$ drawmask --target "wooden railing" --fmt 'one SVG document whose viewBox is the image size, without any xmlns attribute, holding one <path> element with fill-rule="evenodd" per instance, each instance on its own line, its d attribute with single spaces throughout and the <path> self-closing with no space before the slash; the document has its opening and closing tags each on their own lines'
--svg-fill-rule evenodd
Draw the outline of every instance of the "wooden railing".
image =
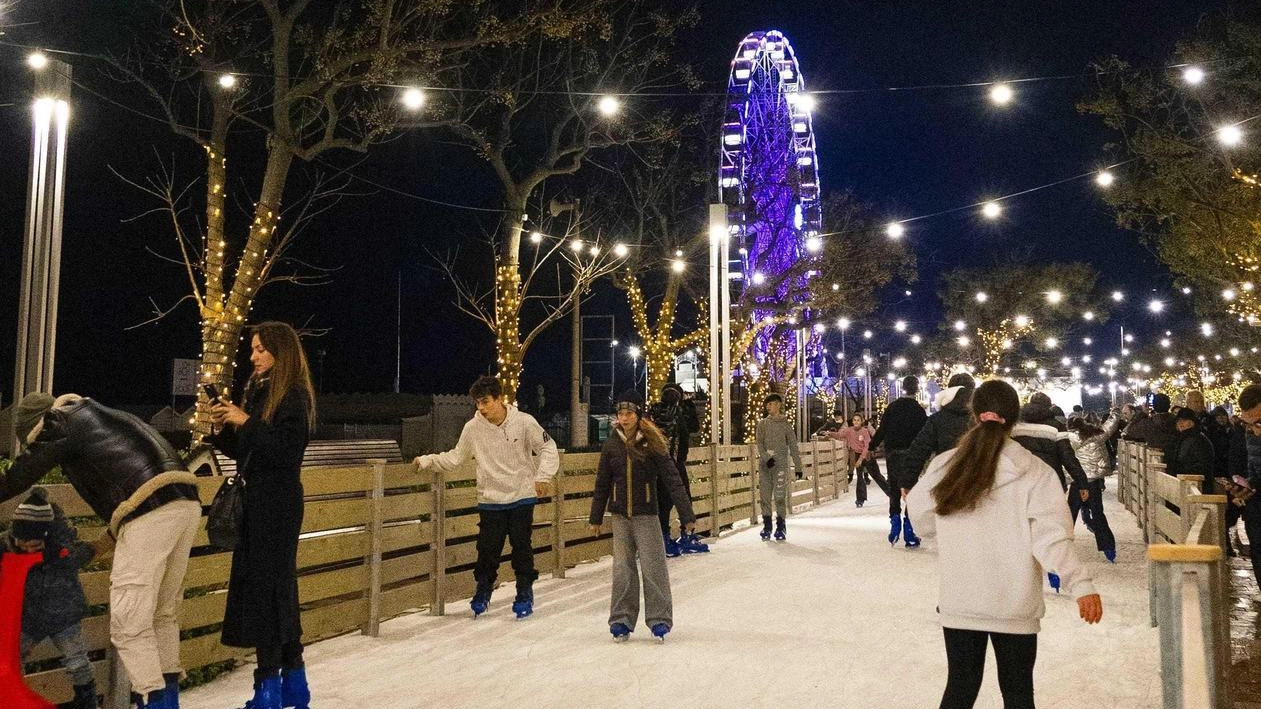
<svg viewBox="0 0 1261 709">
<path fill-rule="evenodd" d="M 477 528 L 475 470 L 473 463 L 445 476 L 417 470 L 414 465 L 376 462 L 371 466 L 304 469 L 305 513 L 298 553 L 299 589 L 305 643 L 355 631 L 375 634 L 381 620 L 421 610 L 441 616 L 446 603 L 472 595 Z M 535 506 L 535 568 L 563 578 L 567 568 L 612 554 L 611 534 L 592 536 L 587 522 L 599 453 L 563 454 L 551 495 Z M 698 447 L 692 451 L 687 464 L 698 531 L 715 538 L 757 517 L 757 455 L 752 445 Z M 250 651 L 221 645 L 219 638 L 232 554 L 209 547 L 203 521 L 188 568 L 181 619 L 181 660 L 186 671 L 244 658 Z M 109 570 L 93 567 L 80 575 L 89 603 L 99 611 L 82 622 L 99 687 L 108 688 L 105 707 L 125 707 L 128 687 L 109 649 Z M 790 483 L 790 505 L 794 510 L 832 499 L 848 489 L 845 446 L 828 440 L 801 443 L 804 478 Z M 51 669 L 27 676 L 28 683 L 52 702 L 67 702 L 72 693 L 64 670 Z M 90 517 L 93 513 L 69 485 L 49 485 L 51 496 L 70 517 Z M 224 479 L 210 476 L 198 480 L 202 505 L 208 505 Z M 104 532 L 98 519 L 80 527 L 81 538 L 92 540 Z M 37 647 L 32 662 L 57 657 L 49 642 Z M 0 505 L 0 518 L 8 518 L 19 499 Z M 509 564 L 500 567 L 501 582 L 513 579 Z"/>
<path fill-rule="evenodd" d="M 1161 452 L 1139 443 L 1122 441 L 1118 453 L 1118 496 L 1129 511 L 1134 513 L 1149 545 L 1149 602 L 1152 624 L 1160 628 L 1164 709 L 1228 709 L 1232 706 L 1229 677 L 1230 653 L 1228 620 L 1227 569 L 1224 560 L 1226 495 L 1204 494 L 1206 482 L 1201 475 L 1167 475 Z"/>
</svg>

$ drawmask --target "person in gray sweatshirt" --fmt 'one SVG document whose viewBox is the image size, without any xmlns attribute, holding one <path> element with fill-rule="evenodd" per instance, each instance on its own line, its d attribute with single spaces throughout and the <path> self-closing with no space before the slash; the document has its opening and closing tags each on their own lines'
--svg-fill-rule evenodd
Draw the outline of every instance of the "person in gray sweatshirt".
<svg viewBox="0 0 1261 709">
<path fill-rule="evenodd" d="M 799 480 L 803 469 L 795 433 L 782 412 L 783 400 L 779 394 L 772 393 L 765 398 L 766 417 L 759 422 L 756 431 L 756 442 L 759 455 L 759 487 L 763 526 L 760 536 L 765 541 L 772 537 L 771 517 L 772 499 L 776 517 L 774 540 L 781 541 L 786 540 L 786 530 L 788 474 L 788 458 L 790 455 Z"/>
</svg>

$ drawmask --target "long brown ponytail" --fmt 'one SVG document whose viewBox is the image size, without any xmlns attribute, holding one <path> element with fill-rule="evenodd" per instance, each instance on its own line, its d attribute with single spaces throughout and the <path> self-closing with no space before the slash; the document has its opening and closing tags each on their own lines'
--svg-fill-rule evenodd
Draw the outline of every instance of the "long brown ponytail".
<svg viewBox="0 0 1261 709">
<path fill-rule="evenodd" d="M 988 494 L 995 481 L 1000 453 L 1019 416 L 1020 405 L 1017 393 L 1008 383 L 992 379 L 981 384 L 973 394 L 971 405 L 972 413 L 980 420 L 962 438 L 942 480 L 931 490 L 936 504 L 936 513 L 941 516 L 972 509 Z"/>
</svg>

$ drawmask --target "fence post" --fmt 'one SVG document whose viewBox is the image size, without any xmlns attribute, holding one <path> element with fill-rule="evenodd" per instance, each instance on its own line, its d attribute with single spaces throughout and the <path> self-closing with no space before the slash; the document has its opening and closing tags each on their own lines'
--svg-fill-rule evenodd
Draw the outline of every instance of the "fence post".
<svg viewBox="0 0 1261 709">
<path fill-rule="evenodd" d="M 819 450 L 817 438 L 812 438 L 810 442 L 812 454 L 812 467 L 813 499 L 814 507 L 818 507 L 820 502 L 819 478 L 821 467 L 819 457 Z"/>
<path fill-rule="evenodd" d="M 1186 538 L 1194 523 L 1195 511 L 1188 502 L 1189 497 L 1200 494 L 1204 479 L 1203 475 L 1178 475 L 1179 487 L 1178 498 L 1179 516 L 1182 523 L 1182 543 L 1186 543 Z"/>
<path fill-rule="evenodd" d="M 445 616 L 445 577 L 446 573 L 445 532 L 445 473 L 435 468 L 431 485 L 433 500 L 431 517 L 432 537 L 431 546 L 434 558 L 434 569 L 431 577 L 433 582 L 433 598 L 430 608 L 430 615 Z"/>
<path fill-rule="evenodd" d="M 380 607 L 383 515 L 384 475 L 385 459 L 367 459 L 372 468 L 372 486 L 369 498 L 369 553 L 367 559 L 369 574 L 367 589 L 367 618 L 361 629 L 362 634 L 372 637 L 378 637 L 381 612 Z"/>
<path fill-rule="evenodd" d="M 554 563 L 553 578 L 564 579 L 566 575 L 565 556 L 564 523 L 563 509 L 564 499 L 563 484 L 564 472 L 563 468 L 553 476 L 552 489 L 553 523 L 554 535 L 553 545 Z"/>
<path fill-rule="evenodd" d="M 760 476 L 760 461 L 756 445 L 755 443 L 748 444 L 749 452 L 750 478 L 750 514 L 749 516 L 750 524 L 756 526 L 758 522 L 758 511 L 757 507 L 758 503 Z"/>
<path fill-rule="evenodd" d="M 108 650 L 107 655 L 109 670 L 109 689 L 105 698 L 106 706 L 112 709 L 129 709 L 134 706 L 130 699 L 131 688 L 127 674 L 123 667 L 116 648 L 111 644 Z"/>
<path fill-rule="evenodd" d="M 718 462 L 716 459 L 711 463 L 710 486 L 711 508 L 711 535 L 716 538 L 720 535 L 721 521 L 719 501 L 719 497 L 720 491 L 718 482 L 719 478 L 718 467 Z"/>
</svg>

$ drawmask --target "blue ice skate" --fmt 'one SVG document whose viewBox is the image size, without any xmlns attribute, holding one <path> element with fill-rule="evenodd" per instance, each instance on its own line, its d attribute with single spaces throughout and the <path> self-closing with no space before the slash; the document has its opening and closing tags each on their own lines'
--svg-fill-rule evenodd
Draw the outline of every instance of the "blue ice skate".
<svg viewBox="0 0 1261 709">
<path fill-rule="evenodd" d="M 667 533 L 663 535 L 666 558 L 674 558 L 680 556 L 683 551 L 681 548 L 682 537 L 678 543 Z"/>
<path fill-rule="evenodd" d="M 1057 594 L 1060 593 L 1061 585 L 1061 580 L 1057 573 L 1048 572 L 1048 580 L 1051 587 L 1055 590 Z"/>
<path fill-rule="evenodd" d="M 651 631 L 654 637 L 659 642 L 663 642 L 665 635 L 669 633 L 671 629 L 666 623 L 658 623 L 652 626 Z"/>
<path fill-rule="evenodd" d="M 532 589 L 518 589 L 517 595 L 512 605 L 512 609 L 517 619 L 523 619 L 533 614 L 533 596 Z"/>
<path fill-rule="evenodd" d="M 917 548 L 921 545 L 921 540 L 915 533 L 909 516 L 905 516 L 902 521 L 902 530 L 905 547 L 909 549 Z"/>
<path fill-rule="evenodd" d="M 708 544 L 701 542 L 699 536 L 694 533 L 685 533 L 678 539 L 678 546 L 683 554 L 688 554 L 705 553 L 710 551 Z"/>
<path fill-rule="evenodd" d="M 891 529 L 888 535 L 888 540 L 891 545 L 896 545 L 897 541 L 900 539 L 902 531 L 902 516 L 897 514 L 892 514 L 890 517 Z"/>
<path fill-rule="evenodd" d="M 626 624 L 618 622 L 610 625 L 610 632 L 612 635 L 614 642 L 624 642 L 628 640 L 632 631 Z"/>
<path fill-rule="evenodd" d="M 475 618 L 486 612 L 493 589 L 492 584 L 478 584 L 474 596 L 470 602 L 470 606 Z"/>
</svg>

